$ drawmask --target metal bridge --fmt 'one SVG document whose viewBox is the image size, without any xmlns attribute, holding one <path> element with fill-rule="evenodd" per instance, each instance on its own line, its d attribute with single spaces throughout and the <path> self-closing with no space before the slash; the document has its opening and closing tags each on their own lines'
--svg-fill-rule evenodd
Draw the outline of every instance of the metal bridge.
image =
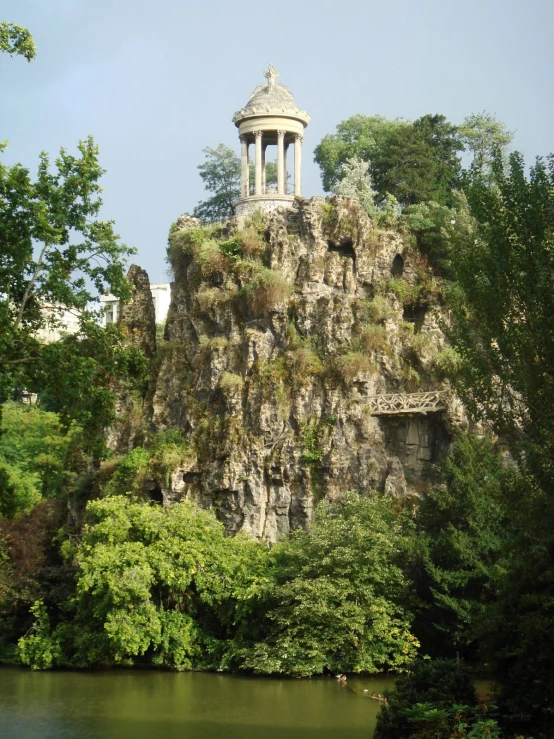
<svg viewBox="0 0 554 739">
<path fill-rule="evenodd" d="M 371 415 L 422 414 L 447 410 L 447 399 L 448 393 L 441 391 L 433 392 L 403 393 L 383 394 L 368 396 L 362 398 L 367 402 Z"/>
</svg>

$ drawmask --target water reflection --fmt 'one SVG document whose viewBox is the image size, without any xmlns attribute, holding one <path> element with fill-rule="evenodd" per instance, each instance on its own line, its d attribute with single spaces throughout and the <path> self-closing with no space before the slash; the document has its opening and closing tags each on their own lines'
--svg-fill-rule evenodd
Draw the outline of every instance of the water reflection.
<svg viewBox="0 0 554 739">
<path fill-rule="evenodd" d="M 157 737 L 187 739 L 241 739 L 260 736 L 266 739 L 327 739 L 347 736 L 351 739 L 370 738 L 380 704 L 368 698 L 371 692 L 381 693 L 393 684 L 392 678 L 350 679 L 345 687 L 332 678 L 304 680 L 288 680 L 194 673 L 170 673 L 142 671 L 118 671 L 99 673 L 36 673 L 14 669 L 0 669 L 0 736 L 9 739 L 150 739 Z"/>
</svg>

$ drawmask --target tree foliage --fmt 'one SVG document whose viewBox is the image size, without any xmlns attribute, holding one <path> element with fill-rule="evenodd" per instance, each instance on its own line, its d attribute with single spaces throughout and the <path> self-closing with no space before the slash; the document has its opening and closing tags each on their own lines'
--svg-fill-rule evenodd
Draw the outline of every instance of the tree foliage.
<svg viewBox="0 0 554 739">
<path fill-rule="evenodd" d="M 419 581 L 419 596 L 426 605 L 415 626 L 421 637 L 426 651 L 440 655 L 453 654 L 455 649 L 472 657 L 469 647 L 477 643 L 491 604 L 496 602 L 498 583 L 503 573 L 503 563 L 510 534 L 510 516 L 504 497 L 514 473 L 504 468 L 501 455 L 489 439 L 459 434 L 451 455 L 443 460 L 440 471 L 442 482 L 440 486 L 428 492 L 420 502 L 416 516 L 418 552 L 421 570 Z"/>
<path fill-rule="evenodd" d="M 101 333 L 90 307 L 96 292 L 110 292 L 123 299 L 130 294 L 124 271 L 125 257 L 134 251 L 120 243 L 112 222 L 99 220 L 98 216 L 101 205 L 99 181 L 103 171 L 98 162 L 98 149 L 91 138 L 79 143 L 77 157 L 62 149 L 53 168 L 46 153 L 41 154 L 37 178 L 33 179 L 27 169 L 18 164 L 12 166 L 0 165 L 0 235 L 2 259 L 0 263 L 0 396 L 7 397 L 17 389 L 44 393 L 57 398 L 56 408 L 68 419 L 81 401 L 88 409 L 84 413 L 101 424 L 103 416 L 97 415 L 99 397 L 113 397 L 108 379 L 109 369 L 115 370 L 121 366 L 125 349 L 123 337 L 116 329 Z M 64 341 L 43 346 L 36 334 L 58 310 L 74 311 L 80 322 L 80 332 Z M 129 362 L 140 362 L 136 351 Z"/>
<path fill-rule="evenodd" d="M 488 717 L 486 709 L 478 704 L 472 676 L 461 664 L 447 660 L 417 661 L 410 672 L 397 680 L 395 690 L 388 694 L 388 702 L 378 716 L 374 739 L 416 739 L 420 738 L 441 739 L 500 739 L 501 735 L 496 722 Z"/>
<path fill-rule="evenodd" d="M 552 629 L 554 525 L 553 501 L 554 457 L 554 336 L 551 318 L 554 307 L 554 158 L 538 159 L 528 175 L 521 155 L 510 155 L 507 169 L 499 153 L 492 162 L 490 175 L 476 171 L 466 189 L 470 212 L 463 224 L 451 237 L 451 262 L 456 283 L 452 305 L 453 325 L 449 335 L 460 357 L 460 367 L 454 379 L 458 392 L 473 415 L 493 427 L 509 445 L 519 468 L 518 480 L 504 492 L 514 533 L 507 551 L 506 573 L 499 583 L 498 603 L 488 614 L 487 644 L 491 661 L 505 678 L 500 703 L 505 723 L 513 730 L 525 730 L 542 739 L 554 732 L 553 675 L 554 652 L 550 640 L 544 637 Z"/>
<path fill-rule="evenodd" d="M 207 160 L 197 166 L 206 191 L 214 193 L 211 197 L 199 203 L 193 210 L 193 215 L 206 223 L 221 221 L 231 218 L 234 214 L 233 204 L 241 197 L 241 162 L 240 157 L 236 155 L 233 149 L 223 144 L 219 144 L 217 148 L 208 147 L 202 150 Z M 277 167 L 275 162 L 268 161 L 266 165 L 266 188 L 277 184 Z M 250 160 L 250 183 L 254 183 L 254 163 Z"/>
<path fill-rule="evenodd" d="M 36 629 L 20 641 L 20 659 L 36 668 L 66 664 L 76 666 L 148 663 L 179 669 L 237 667 L 263 673 L 308 674 L 336 669 L 373 672 L 392 667 L 401 668 L 413 659 L 418 644 L 409 631 L 409 614 L 404 604 L 408 588 L 397 562 L 401 537 L 400 522 L 395 523 L 390 504 L 377 498 L 363 499 L 353 495 L 335 507 L 320 506 L 313 529 L 269 550 L 249 537 L 226 538 L 212 512 L 198 511 L 192 503 L 182 502 L 166 510 L 120 496 L 90 502 L 87 507 L 88 525 L 76 550 L 66 544 L 66 555 L 78 558 L 77 595 L 61 608 L 71 619 L 36 606 Z M 44 655 L 52 655 L 52 662 L 46 665 Z"/>
<path fill-rule="evenodd" d="M 513 132 L 508 130 L 504 124 L 496 119 L 493 114 L 484 112 L 472 114 L 465 117 L 459 129 L 460 136 L 467 152 L 471 153 L 472 157 L 471 168 L 481 174 L 485 174 L 489 170 L 497 152 L 504 154 L 513 137 Z"/>
<path fill-rule="evenodd" d="M 4 21 L 0 21 L 0 51 L 5 52 L 11 55 L 17 54 L 22 56 L 30 62 L 36 57 L 36 47 L 33 39 L 28 29 L 22 26 Z"/>
<path fill-rule="evenodd" d="M 370 165 L 370 173 L 379 201 L 385 201 L 387 194 L 394 196 L 401 205 L 409 205 L 430 200 L 443 204 L 451 203 L 451 191 L 459 186 L 461 167 L 458 154 L 462 147 L 456 127 L 451 124 L 442 115 L 426 115 L 412 123 L 400 120 L 390 121 L 380 116 L 369 117 L 357 115 L 338 125 L 336 134 L 326 135 L 315 150 L 315 160 L 321 167 L 324 190 L 335 190 L 343 175 L 342 167 L 349 159 L 358 158 Z"/>
<path fill-rule="evenodd" d="M 245 653 L 244 666 L 257 672 L 306 675 L 331 671 L 375 673 L 387 669 L 402 669 L 414 657 L 418 644 L 410 631 L 409 588 L 399 565 L 403 539 L 402 523 L 393 513 L 391 502 L 376 495 L 366 498 L 351 493 L 335 505 L 320 503 L 310 533 L 298 532 L 272 550 L 274 584 L 268 592 L 263 610 L 267 634 Z"/>
<path fill-rule="evenodd" d="M 373 189 L 371 179 L 369 172 L 370 164 L 359 158 L 350 158 L 342 165 L 341 178 L 335 189 L 337 195 L 354 198 L 358 199 L 363 209 L 371 216 L 375 216 L 377 212 L 377 208 L 375 202 L 375 192 Z"/>
<path fill-rule="evenodd" d="M 41 500 L 55 497 L 60 494 L 70 472 L 71 465 L 69 459 L 78 435 L 78 429 L 71 429 L 69 433 L 63 428 L 57 415 L 40 409 L 12 402 L 3 405 L 0 427 L 0 473 L 3 477 L 0 481 L 0 515 L 11 518 L 22 512 L 28 512 Z"/>
</svg>

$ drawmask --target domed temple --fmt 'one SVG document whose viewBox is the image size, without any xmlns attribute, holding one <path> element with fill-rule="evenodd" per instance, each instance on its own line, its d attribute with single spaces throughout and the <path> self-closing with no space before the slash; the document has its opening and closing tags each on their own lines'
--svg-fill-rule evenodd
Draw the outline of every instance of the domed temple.
<svg viewBox="0 0 554 739">
<path fill-rule="evenodd" d="M 301 196 L 301 159 L 304 128 L 308 125 L 310 118 L 307 113 L 296 106 L 292 93 L 283 85 L 275 83 L 279 74 L 271 64 L 264 74 L 268 83 L 259 85 L 252 93 L 246 106 L 234 114 L 233 121 L 239 130 L 239 138 L 241 142 L 241 197 L 234 205 L 236 215 L 241 216 L 258 209 L 269 211 L 279 207 L 290 207 L 295 196 Z M 266 185 L 266 148 L 271 145 L 277 145 L 277 187 Z M 289 183 L 288 160 L 289 149 L 294 149 L 294 181 Z M 254 183 L 250 182 L 250 144 L 254 144 L 255 166 Z"/>
</svg>

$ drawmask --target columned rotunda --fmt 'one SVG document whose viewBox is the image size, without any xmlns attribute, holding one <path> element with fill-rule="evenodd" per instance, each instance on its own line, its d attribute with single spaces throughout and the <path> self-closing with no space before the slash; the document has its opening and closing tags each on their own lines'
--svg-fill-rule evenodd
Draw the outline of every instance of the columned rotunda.
<svg viewBox="0 0 554 739">
<path fill-rule="evenodd" d="M 297 108 L 292 93 L 283 85 L 275 83 L 279 74 L 270 63 L 268 70 L 264 74 L 268 83 L 260 85 L 252 92 L 248 104 L 234 115 L 233 121 L 239 130 L 239 138 L 241 142 L 241 198 L 234 204 L 236 215 L 241 216 L 258 209 L 269 211 L 281 206 L 290 207 L 295 196 L 301 196 L 301 165 L 303 134 L 310 118 L 306 112 Z M 277 146 L 277 186 L 267 184 L 266 171 L 266 154 L 267 146 Z M 294 181 L 290 183 L 288 166 L 292 151 L 294 152 Z M 250 177 L 251 145 L 254 150 L 254 183 Z"/>
</svg>

